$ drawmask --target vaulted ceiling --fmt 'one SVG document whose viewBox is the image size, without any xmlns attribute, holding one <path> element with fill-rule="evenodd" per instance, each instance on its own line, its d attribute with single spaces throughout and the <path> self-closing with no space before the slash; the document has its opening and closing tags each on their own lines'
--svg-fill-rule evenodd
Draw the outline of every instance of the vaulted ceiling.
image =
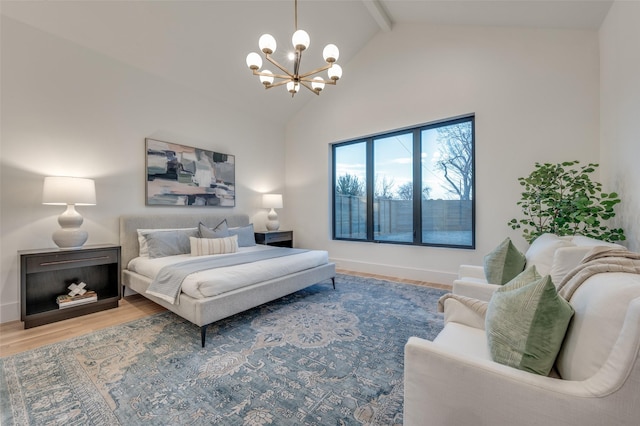
<svg viewBox="0 0 640 426">
<path fill-rule="evenodd" d="M 325 92 L 339 89 L 341 82 L 335 87 L 329 87 L 319 97 L 304 90 L 292 99 L 283 87 L 266 91 L 245 65 L 245 57 L 251 51 L 258 51 L 257 42 L 262 33 L 271 33 L 280 45 L 274 57 L 283 63 L 294 28 L 294 0 L 223 1 L 219 0 L 135 1 L 4 1 L 0 2 L 2 14 L 183 86 L 207 96 L 284 124 L 307 102 L 320 102 L 331 95 Z M 358 76 L 349 73 L 349 62 L 368 41 L 380 31 L 393 31 L 394 25 L 405 23 L 444 25 L 469 25 L 598 30 L 613 0 L 502 0 L 496 1 L 474 0 L 298 0 L 298 26 L 310 33 L 311 43 L 301 67 L 306 70 L 322 66 L 322 47 L 331 42 L 340 48 L 340 63 L 344 71 L 342 83 Z"/>
</svg>

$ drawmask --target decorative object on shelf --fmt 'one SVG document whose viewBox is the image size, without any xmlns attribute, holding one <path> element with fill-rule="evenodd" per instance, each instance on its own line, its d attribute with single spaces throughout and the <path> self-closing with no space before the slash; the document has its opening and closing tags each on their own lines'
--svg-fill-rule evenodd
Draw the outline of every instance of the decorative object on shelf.
<svg viewBox="0 0 640 426">
<path fill-rule="evenodd" d="M 270 231 L 274 231 L 278 230 L 280 225 L 277 214 L 274 209 L 283 207 L 283 200 L 281 194 L 263 194 L 262 199 L 262 207 L 270 209 L 267 217 L 266 228 Z"/>
<path fill-rule="evenodd" d="M 72 177 L 46 177 L 44 181 L 42 205 L 67 205 L 67 210 L 58 217 L 58 222 L 62 228 L 53 233 L 52 238 L 58 247 L 67 249 L 80 248 L 88 239 L 88 232 L 79 228 L 83 222 L 83 217 L 75 210 L 75 206 L 85 206 L 96 205 L 95 181 L 91 179 Z"/>
<path fill-rule="evenodd" d="M 84 295 L 87 291 L 86 289 L 85 291 L 86 283 L 82 282 L 81 282 L 77 284 L 73 283 L 67 288 L 71 291 L 67 294 L 71 297 Z"/>
<path fill-rule="evenodd" d="M 235 207 L 235 156 L 148 138 L 146 138 L 146 172 L 147 176 L 146 195 L 146 205 L 181 206 L 202 206 Z"/>
<path fill-rule="evenodd" d="M 322 53 L 327 65 L 302 74 L 300 68 L 302 52 L 310 46 L 310 38 L 307 32 L 298 28 L 297 9 L 297 0 L 294 3 L 295 23 L 295 31 L 292 37 L 292 43 L 295 51 L 289 54 L 289 59 L 293 61 L 293 71 L 289 71 L 286 67 L 274 60 L 271 55 L 276 51 L 276 40 L 271 34 L 263 34 L 259 40 L 259 48 L 264 54 L 266 59 L 285 74 L 274 73 L 267 69 L 260 71 L 263 62 L 261 56 L 254 52 L 249 53 L 246 59 L 247 66 L 252 70 L 253 74 L 259 76 L 261 83 L 268 89 L 274 87 L 285 85 L 292 97 L 298 92 L 301 85 L 317 95 L 323 90 L 326 84 L 335 85 L 342 75 L 342 69 L 336 62 L 339 56 L 339 48 L 333 44 L 326 45 Z M 314 75 L 328 69 L 329 80 Z M 280 80 L 274 83 L 275 79 Z"/>
<path fill-rule="evenodd" d="M 623 229 L 607 227 L 603 222 L 615 216 L 614 206 L 621 202 L 616 192 L 608 193 L 602 192 L 602 184 L 591 180 L 590 175 L 599 165 L 593 163 L 578 167 L 579 161 L 569 161 L 557 164 L 543 163 L 535 163 L 535 170 L 527 177 L 517 178 L 525 191 L 521 193 L 522 197 L 516 204 L 522 208 L 523 219 L 512 219 L 508 224 L 513 229 L 523 228 L 523 237 L 530 243 L 540 235 L 548 233 L 560 236 L 569 235 L 580 235 L 609 242 L 624 241 L 625 237 Z"/>
</svg>

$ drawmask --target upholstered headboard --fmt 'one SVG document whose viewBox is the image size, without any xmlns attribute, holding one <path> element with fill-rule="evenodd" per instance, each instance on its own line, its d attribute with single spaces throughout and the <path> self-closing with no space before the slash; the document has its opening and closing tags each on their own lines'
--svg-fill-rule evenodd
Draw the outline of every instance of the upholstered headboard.
<svg viewBox="0 0 640 426">
<path fill-rule="evenodd" d="M 229 227 L 248 226 L 250 222 L 249 216 L 245 214 L 164 214 L 162 215 L 126 215 L 120 217 L 120 230 L 121 260 L 122 268 L 125 269 L 131 259 L 138 256 L 139 248 L 137 230 L 142 229 L 186 228 L 190 228 L 197 227 L 200 222 L 209 227 L 214 227 L 219 224 L 222 220 L 226 219 Z"/>
</svg>

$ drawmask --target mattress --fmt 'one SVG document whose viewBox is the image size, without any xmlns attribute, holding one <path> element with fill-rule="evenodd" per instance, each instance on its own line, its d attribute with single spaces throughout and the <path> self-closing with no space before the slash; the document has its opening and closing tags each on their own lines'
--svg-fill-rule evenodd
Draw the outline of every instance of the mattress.
<svg viewBox="0 0 640 426">
<path fill-rule="evenodd" d="M 328 263 L 328 252 L 320 250 L 309 250 L 301 253 L 248 263 L 202 271 L 188 275 L 182 284 L 181 291 L 194 298 L 199 299 L 216 296 L 233 290 L 261 282 L 277 278 L 323 265 Z M 185 261 L 194 258 L 189 254 L 185 254 L 152 259 L 147 257 L 135 257 L 127 264 L 127 269 L 144 276 L 152 280 L 163 267 L 169 265 Z M 264 245 L 238 248 L 238 253 L 263 250 L 270 250 L 274 248 Z M 235 256 L 236 253 L 204 256 L 205 257 Z"/>
</svg>

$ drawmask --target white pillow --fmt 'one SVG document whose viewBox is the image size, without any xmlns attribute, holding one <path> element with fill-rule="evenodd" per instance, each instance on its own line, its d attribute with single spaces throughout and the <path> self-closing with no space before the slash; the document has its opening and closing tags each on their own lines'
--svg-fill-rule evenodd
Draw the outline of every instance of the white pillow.
<svg viewBox="0 0 640 426">
<path fill-rule="evenodd" d="M 196 228 L 177 228 L 155 229 L 137 229 L 139 248 L 139 257 L 149 257 L 149 253 L 147 241 L 146 236 L 150 233 L 154 232 L 169 231 L 173 231 L 180 230 L 189 231 L 198 230 L 197 226 Z"/>
<path fill-rule="evenodd" d="M 562 247 L 556 250 L 554 254 L 550 273 L 552 281 L 556 287 L 561 283 L 564 278 L 569 272 L 580 264 L 582 260 L 593 248 L 589 246 L 573 246 L 569 247 Z"/>
<path fill-rule="evenodd" d="M 535 239 L 525 254 L 526 262 L 526 267 L 533 265 L 535 265 L 538 272 L 541 276 L 550 275 L 551 269 L 553 262 L 553 257 L 555 252 L 558 248 L 574 246 L 572 242 L 567 239 L 559 237 L 555 234 L 545 233 Z"/>
<path fill-rule="evenodd" d="M 571 242 L 577 246 L 587 246 L 592 248 L 596 246 L 603 246 L 622 249 L 627 249 L 621 245 L 600 240 L 580 235 L 577 235 L 572 238 Z"/>
<path fill-rule="evenodd" d="M 219 238 L 200 238 L 190 237 L 191 251 L 192 256 L 212 255 L 234 253 L 238 251 L 238 235 L 232 235 L 234 236 Z"/>
</svg>

